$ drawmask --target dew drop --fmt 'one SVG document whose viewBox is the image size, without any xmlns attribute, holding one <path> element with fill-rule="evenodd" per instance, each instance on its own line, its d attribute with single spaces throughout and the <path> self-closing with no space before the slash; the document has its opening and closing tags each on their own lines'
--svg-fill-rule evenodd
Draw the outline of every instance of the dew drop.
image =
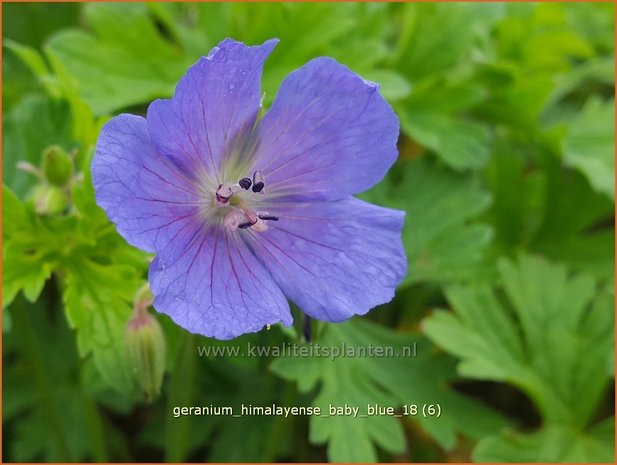
<svg viewBox="0 0 617 465">
<path fill-rule="evenodd" d="M 212 60 L 218 62 L 225 62 L 227 58 L 227 50 L 223 48 L 218 48 L 215 50 L 213 50 L 212 56 Z"/>
</svg>

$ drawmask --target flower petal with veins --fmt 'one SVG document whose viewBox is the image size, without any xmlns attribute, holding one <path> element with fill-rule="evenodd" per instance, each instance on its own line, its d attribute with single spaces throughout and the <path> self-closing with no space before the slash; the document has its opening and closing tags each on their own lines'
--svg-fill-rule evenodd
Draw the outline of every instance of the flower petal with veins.
<svg viewBox="0 0 617 465">
<path fill-rule="evenodd" d="M 249 244 L 256 255 L 270 270 L 275 280 L 285 294 L 309 315 L 317 319 L 329 321 L 343 321 L 356 314 L 364 314 L 375 306 L 390 301 L 394 294 L 394 289 L 406 274 L 407 264 L 400 233 L 404 217 L 403 212 L 375 206 L 353 198 L 332 202 L 290 203 L 270 206 L 281 214 L 285 221 L 270 224 L 268 234 L 254 234 L 250 236 Z"/>
<path fill-rule="evenodd" d="M 269 192 L 276 195 L 286 195 L 305 199 L 334 200 L 365 191 L 381 180 L 397 158 L 398 153 L 396 144 L 399 133 L 398 119 L 390 106 L 378 92 L 378 86 L 365 80 L 331 58 L 320 57 L 313 60 L 289 75 L 283 82 L 273 105 L 257 126 L 258 149 L 254 155 L 254 170 L 260 170 L 268 181 Z"/>
<path fill-rule="evenodd" d="M 119 233 L 131 244 L 148 252 L 155 252 L 164 248 L 175 233 L 186 221 L 197 216 L 202 201 L 198 191 L 173 161 L 157 152 L 152 143 L 146 125 L 146 119 L 134 115 L 122 114 L 109 121 L 102 129 L 96 145 L 96 154 L 92 162 L 91 169 L 97 204 L 107 213 L 111 221 L 115 223 Z"/>
<path fill-rule="evenodd" d="M 230 339 L 245 333 L 259 331 L 266 325 L 281 322 L 288 326 L 292 321 L 289 306 L 280 288 L 276 285 L 267 269 L 258 261 L 241 239 L 225 230 L 214 228 L 205 228 L 197 223 L 191 223 L 166 248 L 157 255 L 149 270 L 150 285 L 155 298 L 154 305 L 156 309 L 169 315 L 176 323 L 192 332 L 219 339 Z"/>
</svg>

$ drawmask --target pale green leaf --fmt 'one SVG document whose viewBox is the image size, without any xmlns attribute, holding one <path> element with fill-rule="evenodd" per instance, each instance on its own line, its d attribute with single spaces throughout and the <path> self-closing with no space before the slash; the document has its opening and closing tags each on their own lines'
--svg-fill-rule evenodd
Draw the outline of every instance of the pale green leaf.
<svg viewBox="0 0 617 465">
<path fill-rule="evenodd" d="M 604 193 L 614 200 L 615 196 L 615 133 L 615 111 L 614 100 L 603 102 L 596 98 L 587 101 L 581 113 L 569 123 L 568 132 L 563 144 L 564 160 L 566 164 L 580 170 L 584 173 L 593 187 L 600 192 Z"/>
<path fill-rule="evenodd" d="M 613 349 L 612 329 L 613 325 L 612 298 L 597 291 L 595 282 L 589 277 L 581 274 L 570 276 L 564 266 L 554 265 L 537 258 L 523 256 L 515 263 L 503 260 L 499 262 L 499 272 L 507 301 L 487 286 L 450 287 L 446 292 L 455 313 L 437 311 L 423 322 L 426 334 L 447 351 L 461 359 L 458 369 L 462 376 L 510 383 L 522 390 L 532 399 L 544 418 L 544 429 L 532 436 L 521 436 L 520 450 L 524 444 L 551 443 L 542 454 L 533 457 L 539 461 L 583 460 L 582 452 L 588 445 L 584 438 L 589 424 L 609 381 L 607 361 Z M 502 450 L 501 443 L 505 436 L 487 439 L 480 443 L 478 453 L 482 460 L 499 461 L 498 455 L 484 455 L 486 450 Z M 604 454 L 593 448 L 593 461 L 604 460 Z M 526 461 L 531 459 L 514 455 L 512 461 Z M 541 440 L 537 440 L 543 435 L 550 435 Z"/>
<path fill-rule="evenodd" d="M 315 343 L 330 352 L 319 357 L 298 358 L 280 357 L 271 366 L 275 372 L 286 379 L 296 381 L 300 390 L 307 392 L 319 386 L 318 394 L 312 404 L 322 408 L 322 416 L 313 416 L 310 421 L 310 440 L 315 443 L 328 443 L 328 456 L 330 461 L 343 462 L 376 461 L 376 446 L 391 452 L 401 452 L 406 445 L 399 425 L 394 417 L 386 415 L 353 418 L 353 416 L 329 415 L 329 407 L 359 407 L 359 415 L 366 415 L 368 406 L 397 407 L 413 404 L 421 405 L 439 403 L 444 412 L 440 418 L 407 417 L 417 420 L 445 447 L 453 447 L 456 431 L 463 431 L 472 436 L 481 436 L 503 425 L 502 419 L 491 410 L 447 388 L 447 382 L 453 377 L 453 366 L 449 360 L 431 353 L 429 345 L 423 339 L 419 342 L 408 334 L 399 334 L 365 321 L 355 320 L 342 324 L 328 325 Z M 380 356 L 348 356 L 347 352 L 354 349 L 367 351 L 369 346 L 391 351 Z M 482 416 L 483 420 L 470 427 L 467 422 L 472 417 Z M 346 356 L 333 357 L 331 352 L 337 350 Z M 417 345 L 417 358 L 413 356 L 414 341 Z"/>
<path fill-rule="evenodd" d="M 2 158 L 3 180 L 20 198 L 24 198 L 37 181 L 37 177 L 16 168 L 19 161 L 25 161 L 39 167 L 42 159 L 42 153 L 49 145 L 56 144 L 60 145 L 68 151 L 72 146 L 70 110 L 66 102 L 57 100 L 38 94 L 29 94 L 14 106 L 3 122 L 3 154 Z"/>
<path fill-rule="evenodd" d="M 77 345 L 81 356 L 85 357 L 91 354 L 97 367 L 109 385 L 122 393 L 132 389 L 132 380 L 127 363 L 124 339 L 126 325 L 132 313 L 129 303 L 140 283 L 133 268 L 119 265 L 105 266 L 89 261 L 71 265 L 63 297 L 67 316 L 70 325 L 77 330 Z"/>
<path fill-rule="evenodd" d="M 380 85 L 380 92 L 384 98 L 390 101 L 400 100 L 408 96 L 411 91 L 411 86 L 405 78 L 399 74 L 393 71 L 385 69 L 375 69 L 362 73 L 362 77 L 367 80 L 376 83 Z"/>
<path fill-rule="evenodd" d="M 514 462 L 523 463 L 527 462 L 598 463 L 614 463 L 614 448 L 612 438 L 602 438 L 586 432 L 582 432 L 557 426 L 552 426 L 543 429 L 536 433 L 528 435 L 510 432 L 500 436 L 493 436 L 482 439 L 474 450 L 473 455 L 474 462 L 509 463 Z M 608 422 L 614 424 L 614 418 L 610 418 Z"/>
<path fill-rule="evenodd" d="M 79 30 L 65 30 L 53 36 L 47 44 L 48 49 L 58 58 L 78 83 L 80 93 L 96 115 L 104 114 L 131 105 L 148 102 L 157 97 L 171 95 L 176 82 L 190 63 L 180 52 L 165 41 L 151 19 L 146 4 L 126 4 L 102 3 L 86 5 L 86 17 L 95 30 L 94 34 Z"/>
</svg>

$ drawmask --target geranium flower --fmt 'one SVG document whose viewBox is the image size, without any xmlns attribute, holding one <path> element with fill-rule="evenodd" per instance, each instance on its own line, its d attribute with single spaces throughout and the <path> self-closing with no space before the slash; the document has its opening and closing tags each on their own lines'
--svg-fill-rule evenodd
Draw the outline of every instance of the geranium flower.
<svg viewBox="0 0 617 465">
<path fill-rule="evenodd" d="M 331 58 L 316 58 L 286 77 L 270 110 L 258 120 L 261 99 L 260 82 L 264 61 L 279 41 L 272 39 L 259 46 L 248 46 L 227 38 L 190 68 L 177 85 L 173 99 L 155 101 L 149 106 L 146 118 L 122 113 L 102 127 L 91 168 L 97 201 L 128 243 L 156 255 L 148 272 L 155 308 L 191 332 L 226 340 L 277 322 L 290 326 L 292 319 L 287 298 L 296 303 L 306 314 L 321 320 L 338 323 L 390 300 L 407 267 L 401 236 L 404 212 L 378 207 L 351 197 L 380 181 L 397 157 L 398 119 L 387 102 L 380 95 L 377 88 Z"/>
</svg>

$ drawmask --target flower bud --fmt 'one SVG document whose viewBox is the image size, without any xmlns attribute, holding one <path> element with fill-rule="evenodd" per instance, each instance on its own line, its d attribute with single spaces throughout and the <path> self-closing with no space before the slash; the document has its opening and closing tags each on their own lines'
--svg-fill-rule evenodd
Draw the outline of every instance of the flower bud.
<svg viewBox="0 0 617 465">
<path fill-rule="evenodd" d="M 126 333 L 126 345 L 129 367 L 135 380 L 150 402 L 160 393 L 165 367 L 165 359 L 166 347 L 164 334 L 160 325 L 156 319 L 147 312 L 147 308 L 151 301 L 149 290 L 140 297 L 141 289 L 136 299 L 134 314 L 127 324 Z"/>
<path fill-rule="evenodd" d="M 66 185 L 70 179 L 73 173 L 73 162 L 67 153 L 58 145 L 52 145 L 46 149 L 43 155 L 43 170 L 45 177 L 49 183 L 61 187 Z"/>
<path fill-rule="evenodd" d="M 32 195 L 34 202 L 36 213 L 43 215 L 52 215 L 60 213 L 67 208 L 67 199 L 65 194 L 59 187 L 51 185 L 39 185 L 34 190 Z"/>
</svg>

